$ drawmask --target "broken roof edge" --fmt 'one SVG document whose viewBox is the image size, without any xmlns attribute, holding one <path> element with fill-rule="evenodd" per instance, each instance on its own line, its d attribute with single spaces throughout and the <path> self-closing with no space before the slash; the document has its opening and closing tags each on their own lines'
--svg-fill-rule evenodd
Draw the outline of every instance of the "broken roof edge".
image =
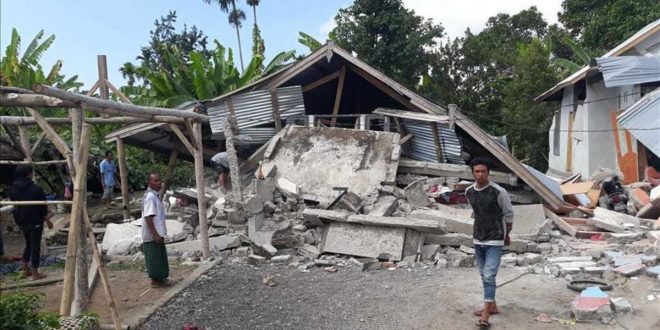
<svg viewBox="0 0 660 330">
<path fill-rule="evenodd" d="M 411 111 L 402 110 L 379 107 L 373 111 L 374 114 L 378 114 L 388 116 L 428 122 L 435 122 L 445 124 L 449 124 L 450 120 L 450 117 L 445 115 L 441 115 L 422 113 Z"/>
<path fill-rule="evenodd" d="M 638 44 L 654 33 L 660 31 L 660 18 L 649 24 L 621 43 L 600 57 L 609 57 L 618 56 L 622 54 Z M 588 70 L 595 67 L 585 66 L 579 70 L 555 85 L 535 98 L 534 101 L 538 102 L 543 101 L 553 96 L 567 86 L 573 85 L 586 77 Z"/>
</svg>

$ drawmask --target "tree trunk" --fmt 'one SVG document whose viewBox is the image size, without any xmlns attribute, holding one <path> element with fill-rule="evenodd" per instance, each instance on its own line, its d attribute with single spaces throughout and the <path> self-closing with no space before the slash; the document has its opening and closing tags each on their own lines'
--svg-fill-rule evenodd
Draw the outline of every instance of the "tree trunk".
<svg viewBox="0 0 660 330">
<path fill-rule="evenodd" d="M 256 10 L 256 6 L 253 6 L 253 11 L 254 21 L 254 25 L 256 26 L 258 25 L 257 20 Z"/>
<path fill-rule="evenodd" d="M 239 52 L 239 56 L 241 67 L 241 73 L 244 73 L 244 66 L 243 61 L 242 50 L 239 28 L 237 24 L 235 27 L 237 35 L 238 44 Z"/>
</svg>

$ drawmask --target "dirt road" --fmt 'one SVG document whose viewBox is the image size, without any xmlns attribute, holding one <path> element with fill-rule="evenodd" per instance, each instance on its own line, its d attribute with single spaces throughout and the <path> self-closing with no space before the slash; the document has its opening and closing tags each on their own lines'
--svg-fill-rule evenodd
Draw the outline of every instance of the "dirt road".
<svg viewBox="0 0 660 330">
<path fill-rule="evenodd" d="M 433 267 L 365 272 L 349 267 L 339 268 L 338 273 L 329 273 L 318 267 L 305 274 L 293 267 L 267 265 L 256 267 L 234 262 L 226 262 L 213 269 L 155 313 L 144 325 L 143 329 L 181 329 L 184 324 L 194 324 L 209 329 L 475 329 L 476 318 L 471 313 L 480 303 L 482 291 L 478 276 L 474 268 L 460 268 L 438 269 Z M 622 329 L 617 325 L 605 326 L 597 323 L 587 324 L 565 325 L 555 322 L 548 324 L 534 321 L 540 313 L 548 313 L 560 319 L 570 319 L 569 306 L 576 293 L 566 289 L 565 280 L 538 275 L 526 275 L 498 290 L 498 301 L 503 314 L 492 317 L 493 329 Z M 637 315 L 620 317 L 619 321 L 633 329 L 652 329 L 659 325 L 660 302 L 645 301 L 643 293 L 654 285 L 649 278 L 639 278 L 633 286 L 626 285 L 624 292 L 612 291 L 613 296 L 637 295 L 641 300 L 631 300 Z M 502 268 L 498 277 L 500 284 L 522 273 L 520 269 Z M 264 275 L 272 275 L 277 285 L 272 287 L 264 285 L 261 280 Z"/>
</svg>

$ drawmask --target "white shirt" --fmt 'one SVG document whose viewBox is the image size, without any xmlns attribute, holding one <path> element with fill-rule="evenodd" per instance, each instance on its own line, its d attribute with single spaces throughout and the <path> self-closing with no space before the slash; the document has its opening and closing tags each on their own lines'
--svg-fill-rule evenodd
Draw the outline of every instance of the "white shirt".
<svg viewBox="0 0 660 330">
<path fill-rule="evenodd" d="M 149 242 L 154 241 L 154 237 L 145 220 L 146 217 L 150 216 L 154 216 L 153 220 L 154 226 L 161 237 L 167 237 L 167 230 L 165 220 L 165 209 L 164 205 L 158 196 L 158 192 L 150 188 L 149 188 L 145 194 L 142 201 L 142 238 L 143 242 Z"/>
</svg>

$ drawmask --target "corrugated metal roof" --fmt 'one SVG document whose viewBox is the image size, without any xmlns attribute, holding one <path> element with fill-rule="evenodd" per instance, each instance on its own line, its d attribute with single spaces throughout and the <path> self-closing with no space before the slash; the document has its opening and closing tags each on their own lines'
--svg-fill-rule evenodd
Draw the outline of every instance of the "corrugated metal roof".
<svg viewBox="0 0 660 330">
<path fill-rule="evenodd" d="M 631 106 L 616 118 L 621 126 L 627 129 L 636 139 L 640 141 L 655 154 L 660 156 L 660 88 L 656 88 L 653 92 L 647 94 Z"/>
<path fill-rule="evenodd" d="M 418 160 L 434 162 L 438 162 L 431 123 L 424 121 L 406 119 L 402 119 L 401 123 L 406 132 L 413 134 L 413 139 L 410 141 L 411 145 L 411 151 L 408 157 Z M 442 153 L 442 162 L 458 164 L 465 164 L 461 157 L 461 145 L 457 136 L 453 130 L 438 126 L 438 135 L 440 142 Z"/>
<path fill-rule="evenodd" d="M 251 127 L 249 128 L 245 128 L 240 130 L 240 134 L 234 137 L 235 141 L 239 144 L 262 144 L 269 141 L 277 132 L 275 127 Z M 212 139 L 219 140 L 225 140 L 224 132 L 222 132 L 212 134 Z"/>
<path fill-rule="evenodd" d="M 618 57 L 602 57 L 597 59 L 598 65 L 603 75 L 604 81 L 606 87 L 613 87 L 639 84 L 647 82 L 660 81 L 660 58 L 644 56 L 620 56 Z"/>
<path fill-rule="evenodd" d="M 265 90 L 259 90 L 235 95 L 230 98 L 234 110 L 234 114 L 239 130 L 240 135 L 243 129 L 267 124 L 274 122 L 273 115 L 273 107 L 270 92 Z M 299 115 L 305 113 L 304 102 L 301 86 L 292 86 L 277 89 L 280 116 L 283 120 L 291 116 Z M 227 101 L 216 106 L 208 109 L 208 113 L 210 117 L 210 122 L 212 133 L 216 136 L 224 131 L 223 124 L 224 120 L 230 112 Z"/>
<path fill-rule="evenodd" d="M 601 57 L 612 57 L 619 56 L 639 44 L 650 36 L 660 32 L 660 19 L 657 20 L 647 25 L 625 41 L 606 53 Z M 585 66 L 540 95 L 535 98 L 535 101 L 541 101 L 550 97 L 564 88 L 564 87 L 572 85 L 585 78 L 587 75 L 590 68 L 589 66 Z"/>
</svg>

